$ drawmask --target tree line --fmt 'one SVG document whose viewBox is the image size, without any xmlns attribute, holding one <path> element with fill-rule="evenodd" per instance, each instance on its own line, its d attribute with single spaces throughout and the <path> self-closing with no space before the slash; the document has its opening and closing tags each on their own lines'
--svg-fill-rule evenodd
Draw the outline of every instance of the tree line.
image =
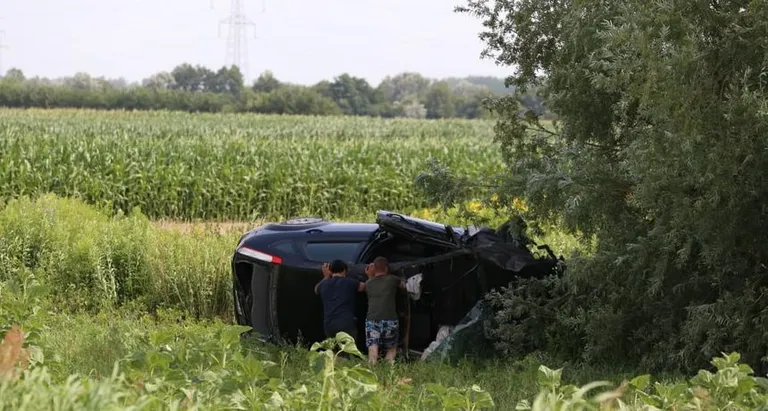
<svg viewBox="0 0 768 411">
<path fill-rule="evenodd" d="M 238 66 L 223 67 L 215 71 L 203 66 L 184 63 L 171 70 L 157 73 L 137 83 L 129 83 L 122 79 L 108 79 L 83 73 L 61 79 L 27 78 L 20 69 L 10 69 L 0 80 L 0 106 L 18 108 L 76 108 L 142 110 L 175 110 L 193 112 L 248 112 L 269 114 L 346 115 L 384 117 L 437 118 L 490 118 L 491 113 L 484 103 L 489 97 L 514 94 L 515 88 L 505 86 L 503 79 L 488 77 L 449 78 L 437 80 L 425 77 L 418 73 L 408 72 L 386 77 L 375 87 L 365 79 L 345 73 L 330 80 L 324 80 L 311 86 L 299 85 L 281 81 L 270 71 L 263 72 L 251 85 L 247 85 Z M 520 97 L 525 107 L 546 114 L 535 92 L 528 92 Z"/>
</svg>

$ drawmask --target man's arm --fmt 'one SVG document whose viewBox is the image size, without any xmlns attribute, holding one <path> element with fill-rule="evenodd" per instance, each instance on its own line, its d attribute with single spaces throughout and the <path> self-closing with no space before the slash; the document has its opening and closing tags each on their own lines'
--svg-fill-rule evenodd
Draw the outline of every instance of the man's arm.
<svg viewBox="0 0 768 411">
<path fill-rule="evenodd" d="M 365 292 L 366 288 L 366 285 L 367 281 L 374 277 L 375 273 L 374 265 L 372 263 L 368 264 L 367 264 L 364 270 L 364 274 L 365 274 L 367 278 L 365 281 L 359 282 L 358 288 L 358 292 Z"/>
<path fill-rule="evenodd" d="M 319 282 L 318 282 L 314 288 L 314 290 L 315 294 L 319 295 L 319 286 L 327 279 L 331 277 L 330 264 L 328 263 L 324 263 L 321 270 L 322 271 L 323 279 Z"/>
<path fill-rule="evenodd" d="M 324 278 L 321 280 L 315 285 L 314 290 L 314 291 L 316 295 L 319 295 L 319 287 L 324 283 L 327 278 Z"/>
</svg>

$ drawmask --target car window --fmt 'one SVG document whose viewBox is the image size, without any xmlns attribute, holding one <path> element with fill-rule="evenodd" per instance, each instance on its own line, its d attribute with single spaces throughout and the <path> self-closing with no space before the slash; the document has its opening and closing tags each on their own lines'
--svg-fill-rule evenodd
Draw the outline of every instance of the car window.
<svg viewBox="0 0 768 411">
<path fill-rule="evenodd" d="M 346 262 L 355 261 L 362 243 L 360 242 L 317 242 L 313 243 L 307 243 L 305 248 L 307 256 L 311 261 L 328 262 L 337 259 L 339 259 Z"/>
<path fill-rule="evenodd" d="M 281 256 L 294 255 L 299 253 L 293 243 L 293 241 L 282 241 L 270 245 L 270 249 L 271 248 L 278 251 Z"/>
</svg>

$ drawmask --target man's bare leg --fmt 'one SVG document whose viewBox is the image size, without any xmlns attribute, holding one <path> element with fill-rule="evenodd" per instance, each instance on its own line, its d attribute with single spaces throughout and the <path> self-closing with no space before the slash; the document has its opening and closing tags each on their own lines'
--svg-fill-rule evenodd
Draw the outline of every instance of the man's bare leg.
<svg viewBox="0 0 768 411">
<path fill-rule="evenodd" d="M 386 360 L 391 364 L 393 364 L 396 357 L 397 352 L 397 348 L 389 348 L 386 353 Z"/>
<path fill-rule="evenodd" d="M 371 364 L 375 364 L 377 363 L 378 355 L 378 346 L 371 346 L 368 348 L 369 362 Z"/>
</svg>

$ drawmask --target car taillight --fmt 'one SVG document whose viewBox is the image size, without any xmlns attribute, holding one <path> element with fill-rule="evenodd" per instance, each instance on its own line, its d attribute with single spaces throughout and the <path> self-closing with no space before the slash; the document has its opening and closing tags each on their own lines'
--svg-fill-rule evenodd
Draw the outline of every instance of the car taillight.
<svg viewBox="0 0 768 411">
<path fill-rule="evenodd" d="M 277 256 L 272 255 L 243 246 L 237 249 L 237 251 L 239 254 L 270 263 L 278 264 L 282 264 L 282 258 Z"/>
</svg>

